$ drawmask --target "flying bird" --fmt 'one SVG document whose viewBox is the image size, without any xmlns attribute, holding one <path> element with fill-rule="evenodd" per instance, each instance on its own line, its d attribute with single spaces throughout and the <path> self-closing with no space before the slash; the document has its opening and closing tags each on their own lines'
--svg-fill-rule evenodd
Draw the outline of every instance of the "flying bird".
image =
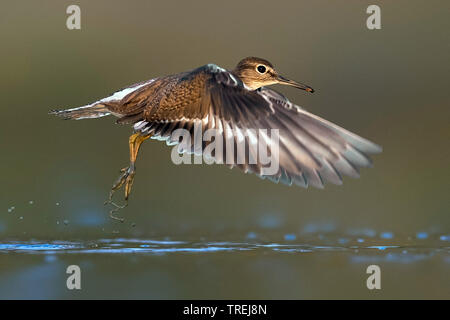
<svg viewBox="0 0 450 320">
<path fill-rule="evenodd" d="M 208 64 L 187 72 L 156 78 L 131 85 L 91 104 L 75 108 L 49 112 L 65 119 L 90 119 L 112 115 L 118 118 L 116 124 L 132 124 L 134 133 L 129 138 L 130 161 L 129 166 L 121 170 L 121 174 L 111 190 L 108 202 L 119 208 L 112 200 L 114 192 L 123 187 L 127 205 L 136 171 L 135 165 L 141 143 L 149 138 L 164 140 L 169 144 L 176 144 L 180 142 L 174 135 L 175 129 L 184 129 L 192 132 L 195 125 L 200 125 L 201 130 L 216 129 L 224 139 L 242 140 L 250 151 L 259 137 L 238 137 L 228 132 L 245 132 L 251 129 L 279 129 L 279 168 L 275 173 L 265 174 L 262 163 L 245 158 L 244 163 L 228 165 L 240 167 L 244 172 L 252 172 L 263 178 L 289 185 L 323 187 L 325 182 L 342 185 L 342 176 L 359 177 L 359 168 L 372 166 L 369 155 L 381 152 L 381 147 L 351 132 L 315 115 L 292 103 L 283 95 L 266 86 L 277 84 L 292 86 L 310 93 L 315 92 L 310 86 L 288 79 L 278 73 L 270 62 L 264 59 L 253 57 L 247 57 L 239 62 L 233 70 L 226 70 L 214 64 Z M 217 163 L 223 163 L 228 151 L 224 150 L 224 154 L 216 157 Z M 187 152 L 194 152 L 193 147 Z"/>
</svg>

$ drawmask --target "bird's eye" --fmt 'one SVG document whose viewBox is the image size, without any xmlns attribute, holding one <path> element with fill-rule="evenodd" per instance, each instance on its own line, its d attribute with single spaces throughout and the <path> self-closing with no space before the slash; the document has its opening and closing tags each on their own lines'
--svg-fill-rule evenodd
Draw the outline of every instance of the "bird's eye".
<svg viewBox="0 0 450 320">
<path fill-rule="evenodd" d="M 267 71 L 265 66 L 263 65 L 258 65 L 257 67 L 257 71 L 262 74 L 263 74 Z"/>
</svg>

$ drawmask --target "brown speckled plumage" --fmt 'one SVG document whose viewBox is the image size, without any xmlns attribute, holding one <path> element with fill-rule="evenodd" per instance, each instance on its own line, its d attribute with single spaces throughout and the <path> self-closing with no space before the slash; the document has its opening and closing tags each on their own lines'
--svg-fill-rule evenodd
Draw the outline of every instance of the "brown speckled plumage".
<svg viewBox="0 0 450 320">
<path fill-rule="evenodd" d="M 136 135 L 161 139 L 171 143 L 178 143 L 171 137 L 175 129 L 182 128 L 192 131 L 195 123 L 201 123 L 203 131 L 209 128 L 215 128 L 222 131 L 227 140 L 227 130 L 280 129 L 280 170 L 275 174 L 265 177 L 261 171 L 261 163 L 247 163 L 236 165 L 246 172 L 253 172 L 276 182 L 306 186 L 310 185 L 321 188 L 326 181 L 338 184 L 342 183 L 342 174 L 358 177 L 358 168 L 370 166 L 369 154 L 380 152 L 381 148 L 375 144 L 308 112 L 292 103 L 285 96 L 265 86 L 278 83 L 293 86 L 313 93 L 313 88 L 282 77 L 267 60 L 252 57 L 241 60 L 234 70 L 228 71 L 213 64 L 209 64 L 188 72 L 157 78 L 130 86 L 90 105 L 78 108 L 53 112 L 69 119 L 92 118 L 113 114 L 118 118 L 117 123 L 132 123 Z M 247 136 L 245 143 L 251 152 L 252 146 Z M 134 176 L 134 158 L 129 165 Z M 130 173 L 121 178 L 125 179 L 128 187 Z M 138 141 L 137 150 L 143 139 L 134 139 Z M 214 159 L 220 163 L 225 159 Z M 130 139 L 130 151 L 133 146 Z"/>
</svg>

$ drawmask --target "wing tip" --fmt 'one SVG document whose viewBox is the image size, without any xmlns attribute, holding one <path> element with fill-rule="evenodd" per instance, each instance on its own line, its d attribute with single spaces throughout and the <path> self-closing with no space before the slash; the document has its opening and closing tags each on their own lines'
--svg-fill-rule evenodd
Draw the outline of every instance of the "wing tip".
<svg viewBox="0 0 450 320">
<path fill-rule="evenodd" d="M 382 146 L 375 143 L 367 140 L 366 147 L 363 151 L 368 153 L 371 154 L 377 154 L 382 153 L 383 149 Z"/>
</svg>

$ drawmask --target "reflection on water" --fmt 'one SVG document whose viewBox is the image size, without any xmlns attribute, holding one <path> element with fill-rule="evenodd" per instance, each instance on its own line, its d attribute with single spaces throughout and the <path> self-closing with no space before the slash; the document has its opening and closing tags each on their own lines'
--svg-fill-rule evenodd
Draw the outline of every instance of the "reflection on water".
<svg viewBox="0 0 450 320">
<path fill-rule="evenodd" d="M 365 230 L 354 230 L 338 234 L 325 232 L 323 228 L 317 233 L 311 233 L 312 228 L 306 233 L 289 233 L 273 235 L 251 232 L 232 241 L 206 239 L 192 240 L 165 238 L 111 238 L 77 241 L 0 241 L 0 298 L 13 299 L 35 298 L 44 299 L 103 298 L 172 299 L 272 299 L 333 298 L 373 298 L 373 294 L 365 286 L 367 265 L 378 264 L 383 272 L 383 290 L 376 296 L 384 298 L 401 298 L 448 297 L 448 268 L 450 261 L 449 235 L 427 233 L 426 237 L 416 233 L 402 238 L 395 234 L 392 239 L 385 239 L 380 232 L 369 232 Z M 81 292 L 74 292 L 66 289 L 66 267 L 73 264 L 79 265 L 82 271 L 83 283 Z M 433 270 L 433 280 L 429 281 L 430 277 L 419 277 L 424 270 Z"/>
<path fill-rule="evenodd" d="M 381 298 L 439 298 L 448 297 L 448 269 L 450 262 L 450 234 L 437 228 L 424 229 L 405 234 L 386 229 L 378 230 L 371 228 L 342 228 L 331 222 L 312 222 L 297 231 L 279 228 L 277 220 L 266 214 L 258 228 L 244 230 L 238 234 L 219 233 L 212 236 L 128 236 L 104 232 L 104 237 L 93 237 L 88 240 L 62 240 L 7 238 L 0 239 L 0 299 L 18 299 L 31 298 L 47 299 L 100 298 L 123 299 L 135 298 L 164 299 L 264 299 L 357 298 L 372 299 L 375 295 L 365 287 L 367 267 L 372 264 L 380 265 L 383 275 L 383 290 L 376 295 Z M 65 285 L 67 278 L 66 267 L 73 264 L 81 266 L 84 288 L 79 292 L 68 291 Z"/>
</svg>

